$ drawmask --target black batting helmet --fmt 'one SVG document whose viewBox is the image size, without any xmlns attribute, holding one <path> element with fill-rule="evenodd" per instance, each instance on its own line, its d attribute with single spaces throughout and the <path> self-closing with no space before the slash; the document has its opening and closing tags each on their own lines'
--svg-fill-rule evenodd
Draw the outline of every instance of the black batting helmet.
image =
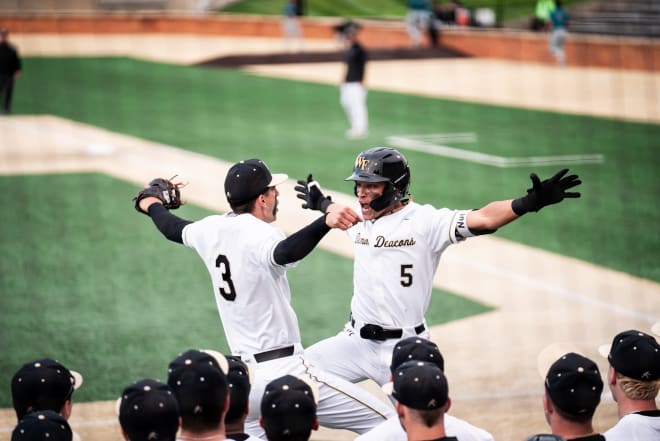
<svg viewBox="0 0 660 441">
<path fill-rule="evenodd" d="M 382 196 L 373 200 L 370 205 L 374 210 L 379 211 L 384 209 L 393 204 L 394 202 L 407 200 L 409 196 L 410 172 L 407 160 L 400 152 L 394 149 L 386 147 L 374 147 L 360 153 L 355 160 L 353 174 L 345 179 L 346 181 L 367 182 L 385 182 L 387 184 Z M 355 184 L 354 191 L 357 195 L 357 184 Z"/>
</svg>

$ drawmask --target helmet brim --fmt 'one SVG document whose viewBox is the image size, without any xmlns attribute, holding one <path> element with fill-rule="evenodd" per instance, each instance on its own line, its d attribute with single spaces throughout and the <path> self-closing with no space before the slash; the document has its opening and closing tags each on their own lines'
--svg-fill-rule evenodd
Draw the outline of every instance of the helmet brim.
<svg viewBox="0 0 660 441">
<path fill-rule="evenodd" d="M 384 177 L 371 174 L 361 173 L 355 172 L 350 176 L 344 179 L 347 181 L 351 181 L 370 182 L 374 183 L 381 182 L 390 182 L 389 178 Z"/>
</svg>

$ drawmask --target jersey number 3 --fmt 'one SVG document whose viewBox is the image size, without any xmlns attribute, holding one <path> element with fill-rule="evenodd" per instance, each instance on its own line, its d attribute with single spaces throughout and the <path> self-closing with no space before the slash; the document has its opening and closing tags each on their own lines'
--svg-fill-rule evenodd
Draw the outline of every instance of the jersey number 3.
<svg viewBox="0 0 660 441">
<path fill-rule="evenodd" d="M 231 274 L 229 262 L 226 256 L 222 254 L 219 254 L 216 260 L 216 267 L 220 269 L 222 278 L 224 282 L 219 288 L 219 292 L 221 296 L 225 299 L 229 301 L 234 301 L 236 297 L 236 294 L 233 282 L 231 278 Z"/>
</svg>

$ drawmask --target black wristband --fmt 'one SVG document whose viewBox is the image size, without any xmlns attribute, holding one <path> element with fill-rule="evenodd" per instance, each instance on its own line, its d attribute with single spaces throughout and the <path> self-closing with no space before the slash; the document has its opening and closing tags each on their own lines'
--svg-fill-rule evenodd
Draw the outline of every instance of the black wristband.
<svg viewBox="0 0 660 441">
<path fill-rule="evenodd" d="M 530 211 L 528 200 L 527 196 L 523 196 L 512 201 L 511 206 L 512 209 L 516 215 L 521 216 L 525 214 Z"/>
</svg>

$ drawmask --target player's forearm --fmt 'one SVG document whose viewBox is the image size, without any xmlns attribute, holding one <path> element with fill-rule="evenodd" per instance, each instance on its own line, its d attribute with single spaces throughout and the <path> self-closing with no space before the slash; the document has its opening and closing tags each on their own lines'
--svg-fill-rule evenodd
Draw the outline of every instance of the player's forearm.
<svg viewBox="0 0 660 441">
<path fill-rule="evenodd" d="M 512 200 L 504 200 L 502 201 L 495 201 L 488 204 L 480 209 L 469 212 L 467 218 L 467 226 L 474 234 L 485 234 L 494 232 L 501 227 L 509 223 L 519 217 L 511 207 Z"/>
<path fill-rule="evenodd" d="M 325 216 L 321 216 L 315 221 L 283 240 L 276 246 L 273 255 L 275 262 L 280 265 L 284 265 L 301 260 L 310 253 L 322 238 L 330 231 L 330 227 L 326 226 Z"/>
<path fill-rule="evenodd" d="M 161 204 L 159 203 L 152 203 L 148 208 L 148 213 L 154 223 L 160 232 L 168 239 L 175 242 L 183 244 L 182 233 L 184 227 L 192 222 L 180 218 L 174 215 Z"/>
</svg>

